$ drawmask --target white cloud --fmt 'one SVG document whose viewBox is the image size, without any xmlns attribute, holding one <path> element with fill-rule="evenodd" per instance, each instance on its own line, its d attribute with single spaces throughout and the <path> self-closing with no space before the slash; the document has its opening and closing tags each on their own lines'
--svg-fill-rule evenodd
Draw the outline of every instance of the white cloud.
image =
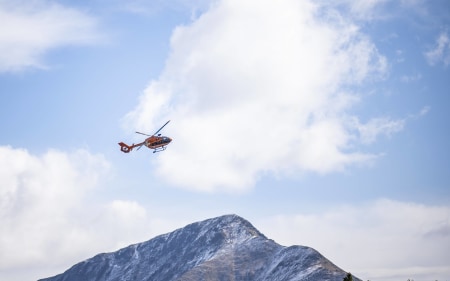
<svg viewBox="0 0 450 281">
<path fill-rule="evenodd" d="M 405 120 L 393 120 L 386 117 L 380 118 L 375 118 L 371 120 L 365 124 L 360 124 L 359 121 L 356 121 L 357 125 L 356 126 L 359 132 L 362 143 L 367 144 L 372 143 L 376 141 L 378 136 L 382 134 L 382 135 L 391 136 L 392 134 L 403 130 L 405 124 Z"/>
<path fill-rule="evenodd" d="M 442 62 L 446 67 L 450 64 L 450 40 L 447 32 L 442 32 L 439 36 L 436 41 L 435 46 L 425 53 L 425 56 L 427 60 L 430 65 L 435 65 Z"/>
<path fill-rule="evenodd" d="M 336 0 L 332 1 L 326 0 L 319 0 L 319 2 L 325 5 L 329 5 L 334 7 L 344 13 L 348 16 L 358 21 L 366 21 L 379 20 L 387 17 L 387 12 L 385 8 L 388 3 L 393 1 L 389 0 L 367 0 L 363 1 L 341 0 Z"/>
<path fill-rule="evenodd" d="M 2 250 L 0 254 L 0 267 L 23 266 L 36 261 L 41 261 L 49 255 L 50 249 L 57 256 L 64 253 L 66 247 L 54 247 L 56 243 L 67 246 L 75 244 L 70 238 L 73 227 L 68 220 L 71 210 L 76 209 L 84 194 L 94 187 L 108 164 L 101 156 L 92 155 L 82 150 L 69 154 L 56 151 L 49 151 L 40 157 L 34 156 L 25 150 L 2 146 L 0 150 L 0 215 L 2 219 L 2 227 L 0 231 L 0 243 Z"/>
<path fill-rule="evenodd" d="M 40 0 L 35 1 L 0 1 L 0 16 L 2 23 L 0 26 L 0 72 L 16 71 L 31 67 L 45 68 L 46 66 L 42 59 L 43 55 L 50 50 L 58 47 L 70 45 L 89 44 L 99 41 L 100 35 L 96 30 L 96 22 L 94 18 L 82 12 L 75 9 L 63 6 L 52 1 Z"/>
<path fill-rule="evenodd" d="M 347 1 L 351 11 L 354 16 L 355 14 L 358 18 L 362 19 L 367 20 L 374 18 L 377 14 L 378 16 L 381 14 L 377 13 L 377 8 L 389 1 L 390 0 L 375 0 L 357 1 L 353 1 L 349 0 L 351 1 Z"/>
<path fill-rule="evenodd" d="M 380 136 L 385 136 L 389 138 L 395 133 L 399 132 L 403 130 L 408 120 L 420 118 L 428 114 L 431 108 L 430 106 L 424 106 L 420 111 L 414 114 L 409 114 L 406 118 L 400 119 L 394 119 L 387 117 L 382 117 L 374 118 L 370 119 L 367 123 L 361 123 L 358 118 L 354 117 L 352 121 L 353 122 L 353 126 L 359 134 L 359 138 L 362 144 L 371 144 L 377 141 Z"/>
<path fill-rule="evenodd" d="M 92 195 L 103 188 L 110 171 L 110 163 L 101 155 L 94 155 L 84 150 L 79 150 L 72 153 L 51 150 L 42 155 L 34 155 L 23 149 L 17 149 L 7 146 L 0 146 L 0 250 L 0 280 L 20 281 L 37 279 L 51 276 L 62 272 L 74 264 L 101 252 L 116 250 L 130 244 L 146 240 L 155 235 L 170 231 L 183 225 L 180 221 L 163 219 L 149 215 L 148 211 L 137 202 L 124 200 L 115 200 L 103 202 Z"/>
<path fill-rule="evenodd" d="M 104 245 L 109 246 L 110 249 L 118 249 L 127 245 L 141 241 L 147 240 L 150 233 L 151 227 L 150 219 L 145 208 L 138 203 L 133 201 L 117 200 L 113 200 L 105 205 L 100 213 L 94 220 L 96 225 L 95 229 L 97 233 L 94 238 L 103 240 Z"/>
<path fill-rule="evenodd" d="M 82 150 L 70 154 L 51 150 L 41 156 L 35 156 L 24 150 L 1 146 L 0 151 L 0 214 L 2 225 L 0 229 L 0 274 L 0 279 L 16 280 L 12 278 L 25 267 L 31 270 L 23 271 L 24 275 L 40 267 L 47 268 L 64 261 L 69 257 L 79 257 L 80 252 L 86 251 L 85 243 L 89 240 L 84 229 L 81 225 L 85 223 L 82 214 L 84 210 L 80 205 L 86 193 L 96 187 L 100 178 L 107 170 L 109 165 L 102 156 L 92 155 Z M 6 275 L 11 272 L 11 276 Z"/>
<path fill-rule="evenodd" d="M 410 75 L 402 75 L 400 79 L 400 80 L 405 83 L 409 83 L 419 81 L 423 78 L 422 74 L 418 73 Z"/>
<path fill-rule="evenodd" d="M 164 131 L 174 139 L 169 149 L 157 161 L 157 173 L 172 184 L 191 189 L 210 191 L 221 189 L 241 191 L 251 187 L 262 173 L 295 173 L 309 171 L 322 173 L 342 170 L 349 165 L 373 160 L 374 155 L 351 152 L 351 147 L 358 139 L 352 119 L 347 112 L 361 99 L 358 95 L 347 90 L 350 86 L 381 77 L 386 73 L 387 60 L 378 53 L 376 46 L 352 23 L 346 20 L 335 11 L 325 12 L 326 16 L 319 19 L 316 5 L 308 1 L 239 1 L 231 0 L 219 2 L 189 25 L 178 27 L 174 32 L 171 41 L 172 50 L 164 71 L 158 79 L 152 82 L 143 94 L 137 107 L 125 117 L 127 126 L 151 132 L 169 119 L 173 121 Z M 393 132 L 390 127 L 377 127 L 381 135 L 383 129 Z"/>
<path fill-rule="evenodd" d="M 318 214 L 282 215 L 260 220 L 254 224 L 267 236 L 284 245 L 304 245 L 313 247 L 339 266 L 345 270 L 351 272 L 363 280 L 373 280 L 388 281 L 413 279 L 418 280 L 444 280 L 450 275 L 450 267 L 448 263 L 450 256 L 448 249 L 450 245 L 450 208 L 446 206 L 432 206 L 382 199 L 362 205 L 343 206 Z"/>
<path fill-rule="evenodd" d="M 357 137 L 351 133 L 354 129 L 347 112 L 360 98 L 355 94 L 344 91 L 345 87 L 384 75 L 387 63 L 367 37 L 359 32 L 358 28 L 335 13 L 329 12 L 325 18 L 318 18 L 316 6 L 309 2 L 287 1 L 280 2 L 266 1 L 230 1 L 219 2 L 190 25 L 177 27 L 171 39 L 172 51 L 164 71 L 158 80 L 153 81 L 143 94 L 136 109 L 128 114 L 126 120 L 139 130 L 154 130 L 167 119 L 172 119 L 171 128 L 164 129 L 175 139 L 168 150 L 158 159 L 157 172 L 171 183 L 187 188 L 210 191 L 220 189 L 239 191 L 251 187 L 262 173 L 293 173 L 304 171 L 327 172 L 341 170 L 349 165 L 370 160 L 374 155 L 347 152 Z"/>
</svg>

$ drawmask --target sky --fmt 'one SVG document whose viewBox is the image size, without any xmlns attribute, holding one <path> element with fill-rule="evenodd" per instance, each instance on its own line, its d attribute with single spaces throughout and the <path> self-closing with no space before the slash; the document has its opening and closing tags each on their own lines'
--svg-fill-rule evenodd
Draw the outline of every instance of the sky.
<svg viewBox="0 0 450 281">
<path fill-rule="evenodd" d="M 266 236 L 285 246 L 302 245 L 314 248 L 338 266 L 364 280 L 450 280 L 450 133 L 448 123 L 450 119 L 450 3 L 445 0 L 369 0 L 365 1 L 291 0 L 194 0 L 145 1 L 93 0 L 89 1 L 47 0 L 0 0 L 0 250 L 0 280 L 24 281 L 53 276 L 98 253 L 114 251 L 131 244 L 145 241 L 197 221 L 226 214 L 236 214 L 248 220 Z M 145 147 L 127 154 L 121 152 L 118 142 L 137 143 L 144 139 L 134 131 L 152 134 L 168 120 L 172 120 L 160 133 L 174 139 L 164 152 L 155 153 Z"/>
</svg>

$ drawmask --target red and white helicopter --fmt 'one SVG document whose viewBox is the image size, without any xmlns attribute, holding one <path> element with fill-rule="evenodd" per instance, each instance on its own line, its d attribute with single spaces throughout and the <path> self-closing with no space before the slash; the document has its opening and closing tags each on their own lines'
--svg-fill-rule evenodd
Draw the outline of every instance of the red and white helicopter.
<svg viewBox="0 0 450 281">
<path fill-rule="evenodd" d="M 136 132 L 136 133 L 144 135 L 149 137 L 144 140 L 143 142 L 136 144 L 128 145 L 123 142 L 118 143 L 121 147 L 121 151 L 125 153 L 129 153 L 134 148 L 138 147 L 137 151 L 138 150 L 144 145 L 150 149 L 153 149 L 153 153 L 163 151 L 167 148 L 165 147 L 173 140 L 170 138 L 165 136 L 161 136 L 161 134 L 157 134 L 171 121 L 169 120 L 159 129 L 152 135 L 144 134 L 146 133 Z"/>
</svg>

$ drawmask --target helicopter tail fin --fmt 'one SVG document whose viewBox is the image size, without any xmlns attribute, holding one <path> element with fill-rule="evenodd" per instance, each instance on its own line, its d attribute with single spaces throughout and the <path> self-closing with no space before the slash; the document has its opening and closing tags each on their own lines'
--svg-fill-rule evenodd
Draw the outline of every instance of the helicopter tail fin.
<svg viewBox="0 0 450 281">
<path fill-rule="evenodd" d="M 133 148 L 133 146 L 130 146 L 124 143 L 125 142 L 119 142 L 121 143 L 117 143 L 121 146 L 121 151 L 125 153 L 129 153 Z"/>
</svg>

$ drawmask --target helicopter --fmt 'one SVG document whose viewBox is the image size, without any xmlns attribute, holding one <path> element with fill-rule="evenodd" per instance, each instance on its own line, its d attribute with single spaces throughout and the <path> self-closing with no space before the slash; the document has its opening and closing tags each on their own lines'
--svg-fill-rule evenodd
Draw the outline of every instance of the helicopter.
<svg viewBox="0 0 450 281">
<path fill-rule="evenodd" d="M 137 151 L 138 150 L 144 145 L 148 147 L 149 149 L 153 149 L 153 153 L 154 153 L 166 150 L 166 146 L 173 140 L 170 138 L 165 136 L 161 136 L 161 134 L 157 134 L 171 121 L 169 120 L 159 129 L 152 135 L 144 134 L 146 133 L 136 132 L 136 133 L 148 136 L 143 142 L 136 144 L 128 145 L 123 142 L 118 143 L 121 147 L 121 151 L 125 153 L 128 153 L 137 147 Z"/>
</svg>

